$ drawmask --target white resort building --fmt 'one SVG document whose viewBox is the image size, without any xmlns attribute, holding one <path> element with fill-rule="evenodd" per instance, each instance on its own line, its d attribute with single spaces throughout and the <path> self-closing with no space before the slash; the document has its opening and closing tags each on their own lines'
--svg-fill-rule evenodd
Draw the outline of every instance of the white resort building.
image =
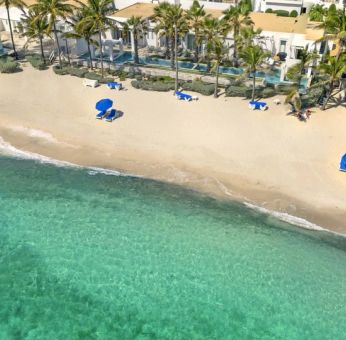
<svg viewBox="0 0 346 340">
<path fill-rule="evenodd" d="M 317 52 L 321 56 L 329 50 L 333 50 L 333 43 L 320 41 L 324 34 L 324 30 L 318 27 L 318 23 L 308 21 L 308 14 L 302 14 L 296 17 L 282 17 L 272 13 L 264 13 L 265 9 L 271 7 L 272 9 L 285 8 L 295 9 L 300 13 L 307 2 L 303 0 L 254 0 L 253 7 L 256 11 L 250 14 L 255 29 L 260 28 L 262 31 L 258 40 L 273 57 L 279 53 L 286 56 L 281 64 L 281 78 L 283 79 L 287 69 L 299 60 L 301 50 L 308 46 L 309 50 Z M 118 29 L 109 29 L 103 36 L 103 51 L 106 60 L 117 62 L 117 58 L 123 54 L 124 48 L 134 52 L 133 38 L 131 32 L 124 38 L 121 32 L 124 23 L 132 16 L 140 16 L 146 19 L 149 29 L 145 35 L 139 42 L 139 49 L 158 49 L 164 47 L 165 39 L 159 37 L 155 30 L 155 23 L 152 19 L 157 1 L 150 1 L 136 2 L 132 0 L 114 0 L 114 5 L 117 10 L 108 17 L 114 22 Z M 65 53 L 68 45 L 69 53 L 76 57 L 82 57 L 87 51 L 87 45 L 83 39 L 62 39 L 61 43 L 62 49 Z M 222 11 L 235 3 L 228 2 L 201 1 L 207 13 L 216 18 L 222 19 L 223 15 Z M 23 12 L 19 9 L 11 7 L 10 12 L 12 27 L 15 33 Z M 189 32 L 179 43 L 184 50 L 193 50 L 194 40 L 194 32 Z M 7 15 L 5 7 L 0 7 L 0 31 L 8 32 L 9 28 Z M 178 0 L 184 9 L 188 9 L 192 4 L 193 0 Z M 61 21 L 58 28 L 65 32 L 70 29 L 68 24 Z M 231 33 L 226 40 L 227 46 L 232 46 L 233 42 Z M 93 57 L 99 56 L 93 47 L 92 51 Z M 27 0 L 29 6 L 34 0 Z M 230 56 L 232 53 L 232 48 L 230 48 Z"/>
</svg>

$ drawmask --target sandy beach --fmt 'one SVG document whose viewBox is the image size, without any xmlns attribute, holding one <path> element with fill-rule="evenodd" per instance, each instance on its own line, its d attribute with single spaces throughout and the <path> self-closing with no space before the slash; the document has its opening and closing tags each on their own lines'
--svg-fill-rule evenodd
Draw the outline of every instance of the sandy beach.
<svg viewBox="0 0 346 340">
<path fill-rule="evenodd" d="M 338 171 L 339 159 L 346 151 L 346 107 L 333 108 L 324 112 L 315 109 L 309 121 L 304 123 L 286 113 L 290 110 L 285 104 L 275 105 L 272 99 L 267 99 L 270 107 L 266 112 L 248 110 L 247 101 L 240 98 L 215 98 L 198 95 L 199 100 L 191 102 L 178 101 L 171 93 L 146 92 L 132 88 L 129 81 L 124 82 L 126 90 L 118 92 L 110 90 L 104 85 L 94 89 L 83 87 L 81 79 L 69 76 L 57 76 L 51 71 L 37 71 L 28 66 L 21 73 L 0 76 L 0 129 L 1 143 L 9 143 L 19 149 L 78 164 L 113 169 L 183 185 L 224 198 L 232 198 L 252 203 L 264 208 L 300 217 L 320 226 L 341 233 L 346 233 L 346 174 Z M 122 116 L 111 123 L 95 120 L 95 103 L 106 96 L 115 102 L 114 107 L 123 112 Z"/>
</svg>

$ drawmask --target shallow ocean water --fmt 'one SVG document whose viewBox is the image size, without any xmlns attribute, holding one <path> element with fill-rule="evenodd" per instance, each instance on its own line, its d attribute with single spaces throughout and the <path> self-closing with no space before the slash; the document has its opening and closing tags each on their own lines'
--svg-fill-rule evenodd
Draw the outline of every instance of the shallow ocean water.
<svg viewBox="0 0 346 340">
<path fill-rule="evenodd" d="M 32 161 L 0 157 L 0 339 L 346 339 L 346 239 L 322 233 L 303 230 L 235 203 L 221 201 L 175 186 L 139 178 L 90 173 L 87 169 L 64 168 Z"/>
</svg>

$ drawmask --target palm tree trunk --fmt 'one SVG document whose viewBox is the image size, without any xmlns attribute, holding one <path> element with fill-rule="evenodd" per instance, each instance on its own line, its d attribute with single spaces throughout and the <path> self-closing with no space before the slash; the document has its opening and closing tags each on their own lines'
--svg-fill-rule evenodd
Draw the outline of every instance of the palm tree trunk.
<svg viewBox="0 0 346 340">
<path fill-rule="evenodd" d="M 211 69 L 211 61 L 209 56 L 209 52 L 208 51 L 206 56 L 207 60 L 207 67 L 206 72 L 209 73 Z"/>
<path fill-rule="evenodd" d="M 101 74 L 102 78 L 104 77 L 104 73 L 103 60 L 102 43 L 101 29 L 99 32 L 99 42 L 100 50 L 101 66 Z"/>
<path fill-rule="evenodd" d="M 165 35 L 165 43 L 166 47 L 165 54 L 166 59 L 168 59 L 170 55 L 169 43 L 169 39 L 168 35 Z"/>
<path fill-rule="evenodd" d="M 233 58 L 233 63 L 234 67 L 238 67 L 239 66 L 238 59 L 238 50 L 237 43 L 238 37 L 238 33 L 236 30 L 234 33 L 234 41 Z"/>
<path fill-rule="evenodd" d="M 58 50 L 58 56 L 60 68 L 62 67 L 61 55 L 60 55 L 61 53 L 60 46 L 57 34 L 56 25 L 55 20 L 53 24 L 54 34 Z"/>
<path fill-rule="evenodd" d="M 195 63 L 198 63 L 199 59 L 199 44 L 197 43 L 198 41 L 198 39 L 196 39 L 197 35 L 199 34 L 198 30 L 195 30 Z"/>
<path fill-rule="evenodd" d="M 171 68 L 173 71 L 174 67 L 174 55 L 175 47 L 174 45 L 175 39 L 174 35 L 171 35 L 171 57 L 170 55 L 171 59 Z"/>
<path fill-rule="evenodd" d="M 255 94 L 256 78 L 256 69 L 254 69 L 253 74 L 253 82 L 252 97 L 252 101 L 256 100 L 255 99 Z"/>
<path fill-rule="evenodd" d="M 92 56 L 91 55 L 90 44 L 88 40 L 87 41 L 87 45 L 89 57 L 90 65 L 91 69 L 93 70 Z"/>
<path fill-rule="evenodd" d="M 66 38 L 65 40 L 65 44 L 67 56 L 69 65 L 71 66 L 71 64 L 69 52 L 68 43 Z"/>
<path fill-rule="evenodd" d="M 218 86 L 219 70 L 219 61 L 217 61 L 216 68 L 216 77 L 215 82 L 214 97 L 217 98 L 218 96 Z"/>
<path fill-rule="evenodd" d="M 45 65 L 46 63 L 44 54 L 43 45 L 42 37 L 40 34 L 39 39 L 40 42 L 41 56 L 44 63 Z"/>
<path fill-rule="evenodd" d="M 177 51 L 177 40 L 178 38 L 177 25 L 175 25 L 175 71 L 176 69 L 175 76 L 175 92 L 178 91 L 178 68 Z"/>
<path fill-rule="evenodd" d="M 138 47 L 138 41 L 137 32 L 134 28 L 133 36 L 134 42 L 134 60 L 135 64 L 139 64 Z"/>
<path fill-rule="evenodd" d="M 11 38 L 12 46 L 14 53 L 15 58 L 17 61 L 18 57 L 17 52 L 15 46 L 13 35 L 12 27 L 11 22 L 9 10 L 9 8 L 10 7 L 6 6 L 7 15 L 9 24 L 10 34 Z"/>
<path fill-rule="evenodd" d="M 323 104 L 322 108 L 323 112 L 326 108 L 327 104 L 328 103 L 330 98 L 331 98 L 333 90 L 333 85 L 331 82 L 330 87 L 330 89 L 326 98 Z"/>
</svg>

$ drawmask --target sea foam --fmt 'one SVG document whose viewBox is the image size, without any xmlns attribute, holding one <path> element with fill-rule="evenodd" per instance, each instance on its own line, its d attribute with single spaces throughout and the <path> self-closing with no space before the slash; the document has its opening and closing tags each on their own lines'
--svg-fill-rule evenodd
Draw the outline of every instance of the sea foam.
<svg viewBox="0 0 346 340">
<path fill-rule="evenodd" d="M 95 167 L 85 167 L 70 162 L 58 160 L 32 152 L 20 150 L 7 142 L 0 136 L 0 155 L 8 156 L 22 159 L 33 160 L 43 164 L 51 164 L 55 166 L 73 168 L 85 170 L 92 176 L 100 174 L 107 175 L 142 178 L 142 176 L 130 174 L 126 174 L 118 171 Z M 330 232 L 334 234 L 338 234 L 299 217 L 288 214 L 284 212 L 280 212 L 261 207 L 249 202 L 243 202 L 243 204 L 249 208 L 274 217 L 280 220 L 305 229 Z M 232 194 L 228 192 L 228 196 L 232 196 Z"/>
<path fill-rule="evenodd" d="M 140 177 L 132 174 L 127 174 L 114 170 L 106 169 L 95 167 L 86 167 L 75 164 L 70 162 L 58 160 L 42 155 L 35 153 L 18 149 L 6 141 L 0 136 L 0 155 L 8 156 L 21 159 L 32 160 L 44 164 L 50 164 L 54 165 L 58 167 L 66 167 L 70 168 L 83 169 L 87 170 L 89 175 L 95 175 L 100 174 L 107 175 L 119 176 Z"/>
<path fill-rule="evenodd" d="M 256 205 L 248 202 L 243 202 L 244 205 L 252 209 L 260 212 L 267 215 L 270 215 L 280 220 L 303 228 L 306 229 L 318 231 L 326 231 L 330 232 L 330 230 L 324 228 L 306 220 L 302 218 L 295 216 L 289 214 L 284 212 L 280 212 L 272 210 L 262 207 Z"/>
</svg>

